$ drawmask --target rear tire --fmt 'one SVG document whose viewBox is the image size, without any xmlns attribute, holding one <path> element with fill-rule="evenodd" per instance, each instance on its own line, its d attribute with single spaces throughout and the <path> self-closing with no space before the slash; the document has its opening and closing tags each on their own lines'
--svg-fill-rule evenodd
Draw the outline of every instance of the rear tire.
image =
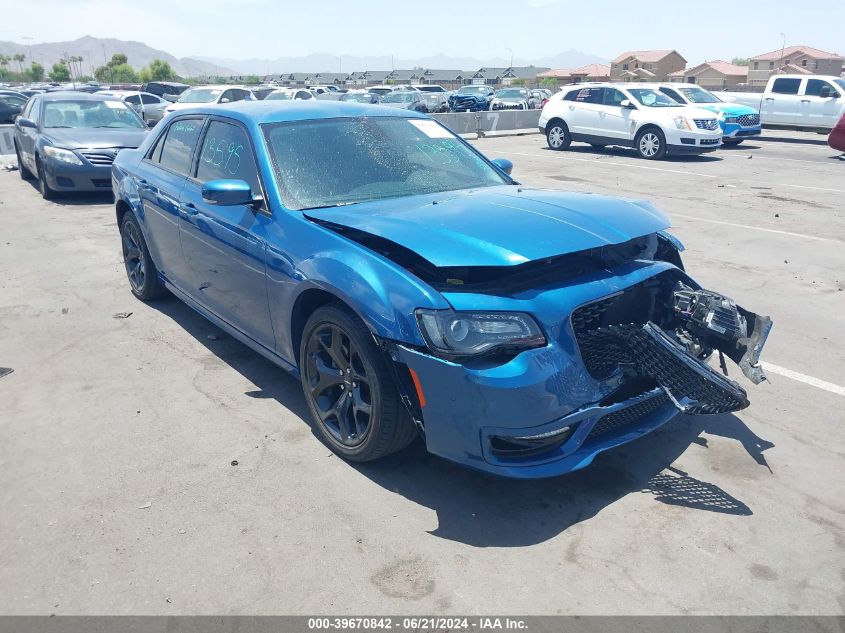
<svg viewBox="0 0 845 633">
<path fill-rule="evenodd" d="M 555 120 L 547 126 L 546 131 L 547 143 L 550 149 L 557 151 L 562 151 L 566 149 L 572 144 L 572 139 L 567 124 L 559 120 Z"/>
<path fill-rule="evenodd" d="M 131 291 L 140 300 L 146 302 L 159 298 L 166 295 L 166 289 L 158 276 L 158 272 L 150 255 L 138 221 L 133 212 L 127 211 L 122 220 L 120 230 L 123 257 Z"/>
<path fill-rule="evenodd" d="M 665 136 L 660 129 L 652 127 L 641 131 L 637 136 L 635 142 L 635 147 L 639 156 L 648 160 L 659 160 L 665 157 L 667 152 Z"/>
<path fill-rule="evenodd" d="M 359 317 L 342 304 L 330 304 L 315 311 L 305 324 L 300 349 L 300 372 L 303 391 L 317 434 L 330 449 L 349 462 L 364 462 L 379 459 L 397 451 L 411 443 L 418 432 L 402 402 L 383 355 L 376 345 L 369 329 Z"/>
</svg>

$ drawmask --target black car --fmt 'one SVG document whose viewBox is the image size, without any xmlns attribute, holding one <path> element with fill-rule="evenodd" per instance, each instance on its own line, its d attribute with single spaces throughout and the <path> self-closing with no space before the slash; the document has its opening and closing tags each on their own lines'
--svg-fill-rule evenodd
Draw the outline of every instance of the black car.
<svg viewBox="0 0 845 633">
<path fill-rule="evenodd" d="M 162 81 L 151 81 L 141 85 L 140 91 L 151 93 L 174 103 L 182 93 L 191 86 L 183 83 Z"/>
<path fill-rule="evenodd" d="M 10 91 L 0 91 L 0 124 L 9 123 L 13 123 L 15 119 L 21 112 L 27 101 L 27 97 Z"/>
<path fill-rule="evenodd" d="M 14 142 L 20 175 L 25 180 L 37 176 L 40 192 L 45 199 L 53 198 L 62 192 L 111 191 L 111 166 L 117 153 L 124 148 L 137 148 L 143 141 L 147 133 L 147 126 L 127 104 L 115 97 L 75 92 L 54 92 L 34 96 L 27 102 L 21 114 L 15 121 Z"/>
</svg>

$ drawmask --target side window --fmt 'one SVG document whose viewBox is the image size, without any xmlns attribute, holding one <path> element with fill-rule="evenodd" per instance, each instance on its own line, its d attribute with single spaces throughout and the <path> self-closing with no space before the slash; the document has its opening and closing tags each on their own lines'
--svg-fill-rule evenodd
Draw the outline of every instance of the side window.
<svg viewBox="0 0 845 633">
<path fill-rule="evenodd" d="M 151 161 L 156 163 L 160 162 L 162 150 L 164 143 L 164 139 L 166 135 L 166 132 L 160 135 L 155 144 L 146 157 Z"/>
<path fill-rule="evenodd" d="M 626 97 L 618 90 L 613 88 L 604 88 L 603 92 L 604 94 L 603 101 L 604 105 L 619 107 L 621 103 Z"/>
<path fill-rule="evenodd" d="M 809 96 L 818 96 L 824 98 L 832 97 L 834 93 L 834 89 L 827 81 L 815 79 L 809 79 L 806 89 L 805 94 Z"/>
<path fill-rule="evenodd" d="M 575 90 L 570 92 L 566 95 L 565 100 L 586 103 L 602 103 L 604 89 L 593 87 L 586 87 L 579 90 Z"/>
<path fill-rule="evenodd" d="M 152 105 L 160 103 L 161 100 L 155 96 L 150 94 L 141 94 L 141 102 L 145 105 Z"/>
<path fill-rule="evenodd" d="M 794 78 L 779 78 L 774 81 L 772 89 L 772 93 L 791 95 L 797 95 L 802 80 Z"/>
<path fill-rule="evenodd" d="M 123 100 L 127 103 L 134 105 L 138 105 L 140 104 L 140 100 L 137 94 L 135 95 L 130 95 L 128 96 Z"/>
<path fill-rule="evenodd" d="M 254 193 L 260 192 L 258 176 L 250 142 L 245 132 L 238 126 L 218 121 L 212 121 L 204 138 L 197 170 L 197 179 L 202 182 L 219 179 L 235 179 L 244 180 L 250 184 Z"/>
<path fill-rule="evenodd" d="M 678 93 L 671 89 L 662 86 L 659 90 L 664 94 L 668 96 L 675 101 L 682 104 L 686 102 L 683 99 Z"/>
<path fill-rule="evenodd" d="M 217 103 L 224 103 L 231 102 L 236 100 L 234 96 L 234 90 L 230 89 L 224 91 L 220 97 Z"/>
<path fill-rule="evenodd" d="M 33 105 L 36 100 L 32 98 L 30 98 L 24 108 L 21 114 L 22 118 L 31 118 L 30 114 L 33 108 Z"/>
<path fill-rule="evenodd" d="M 161 142 L 160 158 L 158 162 L 164 167 L 181 174 L 188 175 L 191 170 L 192 156 L 202 128 L 203 119 L 179 119 L 171 124 L 168 130 L 166 138 Z"/>
</svg>

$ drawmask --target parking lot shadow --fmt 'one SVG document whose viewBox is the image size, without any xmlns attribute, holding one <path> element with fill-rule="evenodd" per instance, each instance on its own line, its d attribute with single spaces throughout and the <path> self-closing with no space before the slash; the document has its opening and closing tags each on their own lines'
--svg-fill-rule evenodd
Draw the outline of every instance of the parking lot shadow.
<svg viewBox="0 0 845 633">
<path fill-rule="evenodd" d="M 590 155 L 599 157 L 639 158 L 635 150 L 629 148 L 613 146 L 601 147 L 596 147 L 585 145 L 572 145 L 564 151 L 559 153 L 565 154 Z M 659 162 L 695 162 L 699 163 L 710 162 L 717 162 L 723 160 L 717 154 L 709 154 L 691 155 L 668 155 Z M 558 153 L 558 152 L 546 146 L 540 148 L 552 154 Z"/>
<path fill-rule="evenodd" d="M 59 205 L 66 206 L 76 206 L 106 204 L 113 204 L 113 196 L 111 190 L 101 192 L 78 192 L 62 193 L 49 201 Z M 38 188 L 37 180 L 31 179 L 26 181 L 35 191 L 40 197 L 40 192 Z"/>
<path fill-rule="evenodd" d="M 611 504 L 632 493 L 648 494 L 657 502 L 695 510 L 742 516 L 752 515 L 752 510 L 742 501 L 715 484 L 703 481 L 672 465 L 694 443 L 709 449 L 704 433 L 735 440 L 743 446 L 749 457 L 762 467 L 769 468 L 763 452 L 774 445 L 754 434 L 737 416 L 727 414 L 715 416 L 680 416 L 665 426 L 635 442 L 604 453 L 588 468 L 558 478 L 526 481 L 501 478 L 470 470 L 426 453 L 422 438 L 401 452 L 377 462 L 362 464 L 344 464 L 344 468 L 353 468 L 383 488 L 437 512 L 438 524 L 432 535 L 478 547 L 519 547 L 543 542 L 592 517 Z M 298 381 L 253 351 L 225 334 L 182 302 L 173 298 L 149 304 L 168 316 L 204 346 L 257 387 L 243 397 L 274 399 L 310 427 L 308 410 Z"/>
</svg>

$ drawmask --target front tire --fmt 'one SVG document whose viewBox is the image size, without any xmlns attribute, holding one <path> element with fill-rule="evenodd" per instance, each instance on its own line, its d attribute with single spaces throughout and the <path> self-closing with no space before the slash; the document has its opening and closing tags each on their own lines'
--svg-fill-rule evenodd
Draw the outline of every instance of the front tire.
<svg viewBox="0 0 845 633">
<path fill-rule="evenodd" d="M 350 462 L 365 462 L 382 458 L 407 446 L 416 436 L 417 430 L 405 409 L 382 354 L 377 347 L 369 330 L 360 318 L 341 304 L 330 304 L 315 311 L 306 323 L 300 347 L 300 371 L 303 390 L 318 435 L 334 452 Z"/>
<path fill-rule="evenodd" d="M 50 200 L 57 198 L 59 194 L 48 185 L 46 178 L 46 174 L 43 168 L 40 158 L 36 155 L 36 167 L 38 182 L 38 187 L 43 199 Z"/>
<path fill-rule="evenodd" d="M 667 150 L 665 136 L 662 131 L 656 128 L 647 128 L 639 133 L 636 138 L 635 145 L 638 155 L 642 158 L 649 160 L 659 160 L 665 157 Z"/>
<path fill-rule="evenodd" d="M 15 150 L 19 174 L 22 180 L 32 180 L 32 175 L 28 168 L 24 165 L 20 151 L 16 143 Z"/>
<path fill-rule="evenodd" d="M 572 139 L 568 127 L 565 122 L 559 120 L 555 120 L 547 126 L 546 131 L 547 143 L 550 149 L 557 151 L 561 151 L 566 149 L 572 144 Z"/>
<path fill-rule="evenodd" d="M 166 290 L 159 277 L 158 272 L 150 255 L 138 221 L 133 212 L 129 211 L 123 217 L 120 230 L 124 262 L 131 291 L 140 300 L 146 302 L 162 297 L 166 294 Z"/>
</svg>

